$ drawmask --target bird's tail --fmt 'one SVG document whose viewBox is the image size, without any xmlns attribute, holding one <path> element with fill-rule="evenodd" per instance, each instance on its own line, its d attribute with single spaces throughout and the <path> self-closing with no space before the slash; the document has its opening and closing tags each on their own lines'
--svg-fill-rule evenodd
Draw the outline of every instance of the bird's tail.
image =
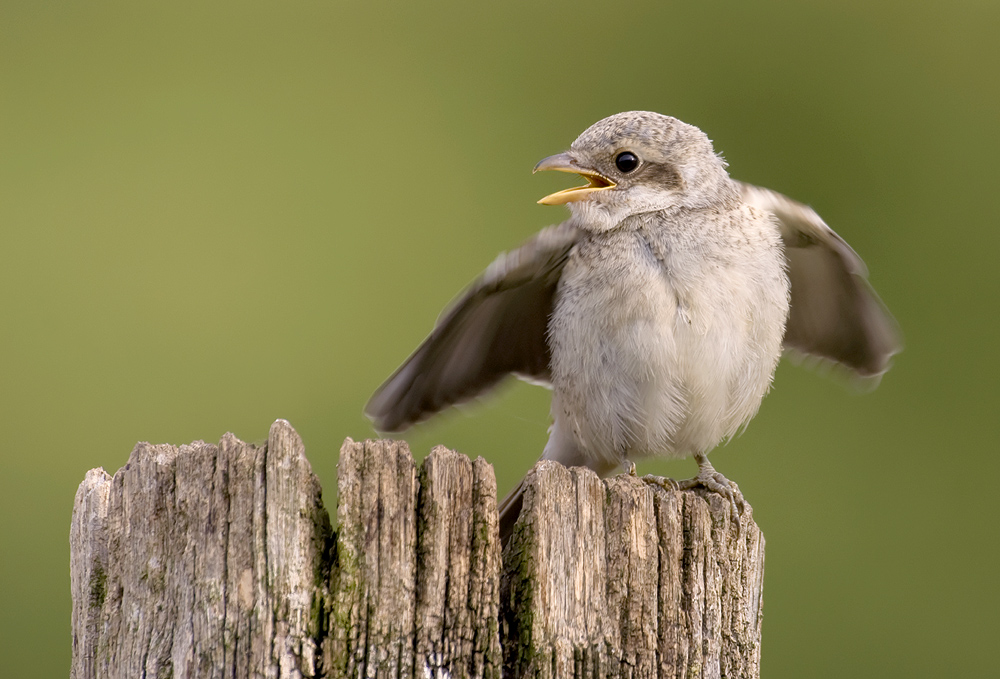
<svg viewBox="0 0 1000 679">
<path fill-rule="evenodd" d="M 508 494 L 500 504 L 498 508 L 499 514 L 499 531 L 501 544 L 501 548 L 506 547 L 513 533 L 514 526 L 520 514 L 523 502 L 523 497 L 525 485 L 525 481 L 523 478 Z"/>
</svg>

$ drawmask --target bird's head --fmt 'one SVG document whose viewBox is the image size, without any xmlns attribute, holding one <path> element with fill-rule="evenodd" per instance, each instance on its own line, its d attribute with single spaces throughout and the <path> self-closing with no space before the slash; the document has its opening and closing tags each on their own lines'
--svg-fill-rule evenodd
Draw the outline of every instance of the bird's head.
<svg viewBox="0 0 1000 679">
<path fill-rule="evenodd" d="M 560 191 L 541 199 L 539 203 L 549 205 L 567 204 L 588 230 L 609 230 L 629 216 L 676 207 L 706 207 L 718 202 L 735 199 L 738 193 L 728 178 L 724 162 L 714 151 L 710 140 L 701 130 L 671 117 L 652 112 L 634 111 L 614 115 L 597 122 L 581 134 L 566 152 L 545 158 L 535 166 L 534 171 L 553 170 L 578 174 L 588 181 L 587 185 Z"/>
</svg>

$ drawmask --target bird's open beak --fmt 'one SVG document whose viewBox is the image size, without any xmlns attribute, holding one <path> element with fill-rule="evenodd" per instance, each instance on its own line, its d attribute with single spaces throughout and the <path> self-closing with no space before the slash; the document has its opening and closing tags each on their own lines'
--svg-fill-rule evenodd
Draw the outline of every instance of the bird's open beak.
<svg viewBox="0 0 1000 679">
<path fill-rule="evenodd" d="M 533 172 L 552 170 L 577 174 L 589 181 L 587 185 L 568 189 L 551 194 L 538 201 L 539 204 L 550 205 L 560 205 L 585 199 L 594 192 L 615 188 L 616 184 L 606 177 L 591 169 L 581 166 L 575 158 L 568 153 L 562 153 L 542 159 L 534 168 Z"/>
</svg>

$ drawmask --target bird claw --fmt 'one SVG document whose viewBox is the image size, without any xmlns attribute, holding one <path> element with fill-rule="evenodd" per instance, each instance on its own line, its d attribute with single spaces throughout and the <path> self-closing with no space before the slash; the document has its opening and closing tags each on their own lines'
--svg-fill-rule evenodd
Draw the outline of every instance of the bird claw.
<svg viewBox="0 0 1000 679">
<path fill-rule="evenodd" d="M 648 485 L 659 487 L 667 491 L 676 491 L 680 490 L 680 484 L 674 478 L 657 476 L 647 474 L 640 479 Z"/>
<path fill-rule="evenodd" d="M 672 478 L 646 474 L 640 480 L 649 485 L 657 487 L 667 491 L 683 491 L 701 487 L 718 494 L 725 498 L 731 505 L 733 518 L 738 521 L 742 513 L 746 510 L 747 504 L 744 497 L 737 484 L 715 470 L 704 456 L 696 456 L 699 466 L 699 472 L 694 478 L 678 481 Z M 635 464 L 627 460 L 626 469 L 631 476 L 636 477 Z"/>
<path fill-rule="evenodd" d="M 746 501 L 737 484 L 715 470 L 706 459 L 699 459 L 699 472 L 696 477 L 683 481 L 678 484 L 680 490 L 689 490 L 700 486 L 727 499 L 731 505 L 733 512 L 733 517 L 738 520 L 741 514 L 747 507 Z"/>
</svg>

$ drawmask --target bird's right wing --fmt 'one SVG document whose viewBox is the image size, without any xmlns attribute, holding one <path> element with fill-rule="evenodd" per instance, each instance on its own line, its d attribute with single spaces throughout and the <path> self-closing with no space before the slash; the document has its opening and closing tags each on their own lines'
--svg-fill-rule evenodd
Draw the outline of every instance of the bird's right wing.
<svg viewBox="0 0 1000 679">
<path fill-rule="evenodd" d="M 832 361 L 849 369 L 862 378 L 877 378 L 889 368 L 891 356 L 901 350 L 900 334 L 895 321 L 867 280 L 867 270 L 862 260 L 848 244 L 826 224 L 814 210 L 777 192 L 737 181 L 746 203 L 772 213 L 777 219 L 784 245 L 791 288 L 791 306 L 784 339 L 785 348 Z"/>
<path fill-rule="evenodd" d="M 550 353 L 547 342 L 547 328 L 559 279 L 570 251 L 579 238 L 579 230 L 567 222 L 544 230 L 519 248 L 499 256 L 439 320 L 431 334 L 370 399 L 365 411 L 377 430 L 388 432 L 400 431 L 449 406 L 471 399 L 492 387 L 509 373 L 543 382 L 550 380 Z"/>
</svg>

